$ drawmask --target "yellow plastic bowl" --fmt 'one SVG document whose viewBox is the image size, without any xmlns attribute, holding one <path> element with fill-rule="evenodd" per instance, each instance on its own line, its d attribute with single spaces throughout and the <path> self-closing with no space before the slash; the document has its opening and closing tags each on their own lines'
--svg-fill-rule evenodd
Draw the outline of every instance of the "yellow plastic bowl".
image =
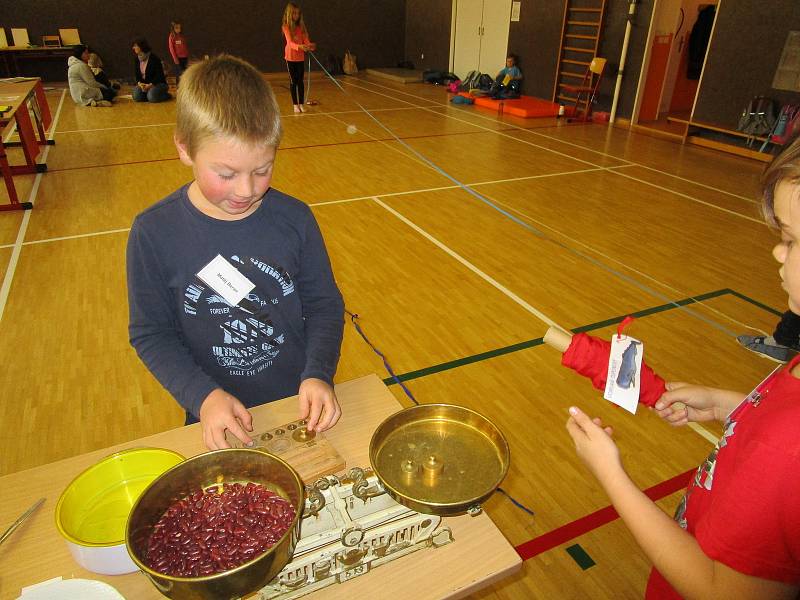
<svg viewBox="0 0 800 600">
<path fill-rule="evenodd" d="M 138 568 L 127 553 L 125 535 L 127 520 L 134 504 L 145 489 L 160 475 L 184 460 L 183 456 L 171 450 L 152 448 L 136 448 L 112 454 L 79 474 L 66 488 L 59 499 L 55 512 L 56 526 L 66 541 L 73 558 L 83 567 L 93 572 L 110 575 L 135 572 Z"/>
</svg>

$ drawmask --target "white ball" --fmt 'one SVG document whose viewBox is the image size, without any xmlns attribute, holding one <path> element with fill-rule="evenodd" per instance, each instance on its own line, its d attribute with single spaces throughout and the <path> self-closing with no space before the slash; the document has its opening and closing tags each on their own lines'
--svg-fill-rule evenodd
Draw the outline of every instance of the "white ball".
<svg viewBox="0 0 800 600">
<path fill-rule="evenodd" d="M 346 129 L 348 134 L 354 135 L 357 131 L 357 127 L 355 125 L 351 124 L 349 125 L 348 125 Z"/>
</svg>

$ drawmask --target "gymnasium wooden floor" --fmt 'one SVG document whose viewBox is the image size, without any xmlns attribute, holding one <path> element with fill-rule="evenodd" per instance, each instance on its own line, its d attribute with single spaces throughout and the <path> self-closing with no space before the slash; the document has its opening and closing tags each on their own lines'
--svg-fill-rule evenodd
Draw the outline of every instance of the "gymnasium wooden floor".
<svg viewBox="0 0 800 600">
<path fill-rule="evenodd" d="M 629 333 L 645 341 L 647 362 L 662 376 L 749 391 L 774 365 L 738 347 L 734 335 L 755 329 L 770 332 L 786 302 L 770 251 L 775 239 L 760 220 L 756 198 L 759 163 L 598 125 L 501 118 L 478 108 L 450 106 L 442 89 L 420 84 L 394 85 L 381 80 L 344 78 L 344 91 L 315 78 L 309 95 L 320 104 L 295 117 L 282 79 L 274 81 L 286 128 L 272 185 L 309 203 L 321 225 L 346 304 L 420 402 L 450 402 L 474 408 L 497 422 L 510 441 L 513 462 L 502 489 L 535 512 L 532 518 L 498 492 L 485 508 L 525 560 L 521 573 L 478 595 L 482 598 L 641 598 L 650 566 L 622 524 L 605 510 L 608 500 L 576 457 L 564 425 L 572 403 L 612 424 L 629 474 L 671 514 L 680 497 L 674 478 L 696 468 L 713 445 L 695 430 L 670 428 L 645 409 L 634 416 L 607 404 L 585 379 L 561 367 L 558 353 L 540 343 L 549 321 L 609 338 L 624 314 L 639 314 Z M 45 176 L 17 178 L 21 198 L 36 202 L 30 213 L 0 213 L 0 419 L 0 475 L 182 425 L 182 413 L 141 364 L 128 344 L 124 257 L 129 225 L 137 213 L 191 178 L 172 145 L 174 102 L 144 106 L 121 100 L 113 109 L 81 109 L 58 89 L 48 95 L 56 121 Z M 374 372 L 387 377 L 381 362 L 347 322 L 337 382 Z M 397 141 L 357 106 L 358 101 L 410 147 L 496 206 L 474 197 Z M 404 405 L 411 404 L 397 384 L 389 387 Z"/>
</svg>

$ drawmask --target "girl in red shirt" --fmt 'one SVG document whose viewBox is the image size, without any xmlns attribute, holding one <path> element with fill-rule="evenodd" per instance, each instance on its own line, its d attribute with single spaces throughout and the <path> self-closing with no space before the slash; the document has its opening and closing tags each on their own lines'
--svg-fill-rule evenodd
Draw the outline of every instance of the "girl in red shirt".
<svg viewBox="0 0 800 600">
<path fill-rule="evenodd" d="M 189 53 L 188 44 L 186 38 L 182 32 L 182 25 L 180 21 L 171 21 L 170 33 L 168 39 L 168 47 L 174 63 L 177 67 L 177 80 L 179 81 L 180 77 L 187 68 Z"/>
<path fill-rule="evenodd" d="M 301 9 L 291 1 L 285 8 L 282 23 L 282 31 L 286 42 L 284 56 L 290 77 L 290 90 L 295 114 L 304 112 L 304 84 L 303 80 L 305 59 L 305 52 L 316 50 L 316 45 L 310 42 Z"/>
</svg>

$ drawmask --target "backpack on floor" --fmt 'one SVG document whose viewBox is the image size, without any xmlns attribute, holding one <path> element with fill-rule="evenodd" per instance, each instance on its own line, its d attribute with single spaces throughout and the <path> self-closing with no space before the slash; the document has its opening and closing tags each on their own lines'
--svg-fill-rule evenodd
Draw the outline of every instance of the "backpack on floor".
<svg viewBox="0 0 800 600">
<path fill-rule="evenodd" d="M 479 72 L 475 70 L 469 72 L 465 78 L 461 81 L 460 88 L 459 86 L 460 91 L 468 91 L 472 88 L 476 87 L 477 80 L 480 76 Z"/>
<path fill-rule="evenodd" d="M 800 129 L 800 104 L 787 104 L 782 107 L 771 136 L 770 141 L 774 143 L 783 145 L 797 133 Z"/>
<path fill-rule="evenodd" d="M 485 91 L 489 91 L 493 85 L 494 81 L 490 75 L 486 74 L 481 74 L 477 82 L 477 86 L 480 90 Z"/>
<path fill-rule="evenodd" d="M 427 70 L 423 72 L 423 82 L 438 85 L 442 84 L 443 80 L 443 72 L 436 70 Z"/>
<path fill-rule="evenodd" d="M 774 100 L 763 96 L 755 96 L 742 111 L 737 128 L 737 130 L 751 136 L 765 136 L 771 133 L 776 123 L 777 118 Z"/>
</svg>

